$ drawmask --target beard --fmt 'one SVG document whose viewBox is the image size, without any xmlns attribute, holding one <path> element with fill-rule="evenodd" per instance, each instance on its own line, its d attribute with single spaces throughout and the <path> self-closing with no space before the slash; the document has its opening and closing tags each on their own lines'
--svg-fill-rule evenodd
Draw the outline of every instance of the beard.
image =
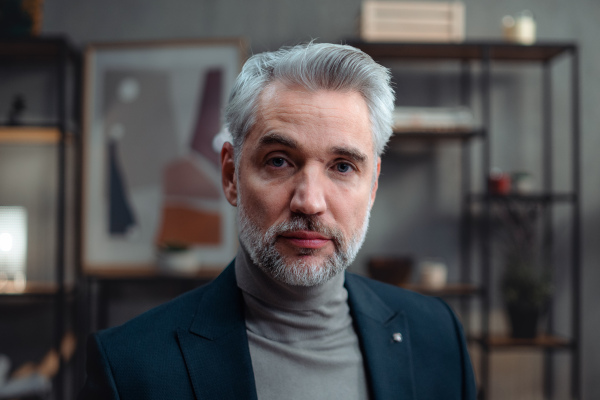
<svg viewBox="0 0 600 400">
<path fill-rule="evenodd" d="M 240 232 L 240 242 L 248 252 L 253 262 L 263 271 L 276 280 L 292 286 L 303 286 L 308 287 L 323 284 L 344 270 L 352 263 L 364 241 L 367 233 L 370 215 L 370 204 L 367 208 L 365 217 L 359 230 L 349 238 L 345 237 L 339 228 L 328 226 L 321 222 L 318 217 L 302 214 L 295 214 L 288 220 L 272 225 L 263 233 L 258 224 L 254 222 L 246 211 L 239 195 L 238 200 L 238 220 Z M 287 260 L 279 251 L 276 246 L 279 235 L 300 230 L 313 231 L 330 238 L 334 246 L 334 253 L 330 255 L 323 261 L 311 261 L 304 259 Z M 301 256 L 306 256 L 317 254 L 320 249 L 312 249 L 300 248 L 297 253 Z"/>
</svg>

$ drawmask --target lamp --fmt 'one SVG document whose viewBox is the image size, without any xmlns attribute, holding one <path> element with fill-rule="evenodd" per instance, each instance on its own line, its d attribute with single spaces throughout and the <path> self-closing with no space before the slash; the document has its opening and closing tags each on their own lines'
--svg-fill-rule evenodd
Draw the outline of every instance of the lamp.
<svg viewBox="0 0 600 400">
<path fill-rule="evenodd" d="M 25 276 L 27 241 L 27 214 L 24 207 L 16 206 L 0 206 L 0 292 L 20 292 L 24 290 L 26 281 Z"/>
</svg>

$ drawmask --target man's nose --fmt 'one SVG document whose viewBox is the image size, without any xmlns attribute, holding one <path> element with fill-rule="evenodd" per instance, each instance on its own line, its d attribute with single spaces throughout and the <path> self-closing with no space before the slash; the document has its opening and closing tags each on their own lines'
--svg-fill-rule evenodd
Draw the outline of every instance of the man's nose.
<svg viewBox="0 0 600 400">
<path fill-rule="evenodd" d="M 326 209 L 326 187 L 326 179 L 316 171 L 307 170 L 301 172 L 298 177 L 291 200 L 290 207 L 291 211 L 295 213 L 301 213 L 307 215 L 317 215 L 323 213 Z"/>
</svg>

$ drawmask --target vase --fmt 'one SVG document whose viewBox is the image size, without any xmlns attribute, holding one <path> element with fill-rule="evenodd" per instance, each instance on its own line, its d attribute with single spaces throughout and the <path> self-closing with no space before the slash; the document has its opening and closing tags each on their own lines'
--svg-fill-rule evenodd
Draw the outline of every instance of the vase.
<svg viewBox="0 0 600 400">
<path fill-rule="evenodd" d="M 185 251 L 165 252 L 159 252 L 157 256 L 157 264 L 159 269 L 167 273 L 196 273 L 201 267 L 200 263 L 195 252 L 191 250 L 183 250 Z"/>
<path fill-rule="evenodd" d="M 537 337 L 538 333 L 538 323 L 541 312 L 539 309 L 530 307 L 525 307 L 517 305 L 507 305 L 507 311 L 511 329 L 511 337 L 515 338 L 530 339 Z"/>
</svg>

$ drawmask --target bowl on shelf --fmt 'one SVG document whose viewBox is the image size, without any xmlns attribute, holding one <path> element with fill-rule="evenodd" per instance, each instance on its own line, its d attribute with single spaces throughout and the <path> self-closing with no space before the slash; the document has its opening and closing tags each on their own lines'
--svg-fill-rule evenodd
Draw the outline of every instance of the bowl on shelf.
<svg viewBox="0 0 600 400">
<path fill-rule="evenodd" d="M 374 257 L 369 260 L 368 266 L 368 270 L 370 277 L 376 280 L 398 286 L 403 286 L 409 283 L 412 271 L 413 263 L 413 258 L 406 256 L 399 256 L 395 257 Z"/>
</svg>

